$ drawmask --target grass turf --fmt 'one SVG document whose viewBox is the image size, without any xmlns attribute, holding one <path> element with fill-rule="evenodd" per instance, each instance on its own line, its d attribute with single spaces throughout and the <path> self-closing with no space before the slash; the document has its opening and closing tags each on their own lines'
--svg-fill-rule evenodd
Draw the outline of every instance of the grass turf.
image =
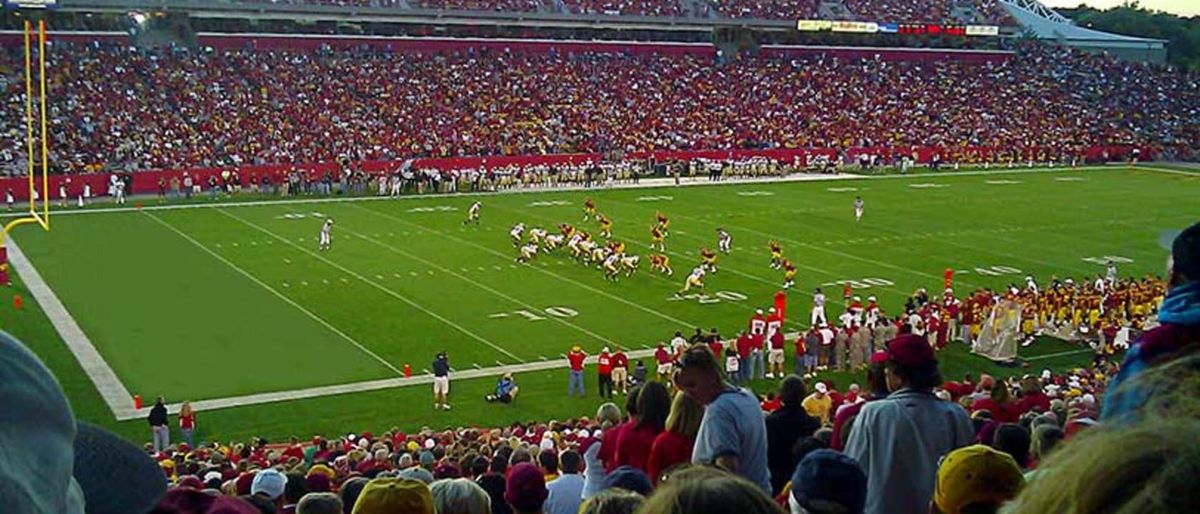
<svg viewBox="0 0 1200 514">
<path fill-rule="evenodd" d="M 939 288 L 944 268 L 958 270 L 958 290 L 1020 282 L 1025 274 L 1084 276 L 1101 272 L 1104 256 L 1121 256 L 1124 276 L 1160 271 L 1166 253 L 1155 245 L 1160 231 L 1195 221 L 1185 207 L 1200 189 L 1200 178 L 1113 168 L 1105 171 L 920 176 L 873 180 L 642 189 L 484 196 L 483 224 L 463 227 L 463 212 L 477 197 L 431 197 L 404 200 L 100 213 L 56 217 L 53 232 L 21 231 L 16 239 L 132 393 L 194 400 L 392 377 L 407 362 L 419 373 L 437 350 L 448 350 L 456 368 L 553 359 L 577 342 L 595 353 L 601 345 L 621 343 L 635 349 L 691 327 L 716 327 L 726 336 L 742 326 L 752 309 L 769 303 L 783 276 L 767 267 L 766 240 L 776 237 L 801 271 L 790 299 L 789 331 L 806 324 L 811 287 L 823 286 L 836 297 L 840 281 L 855 280 L 856 294 L 876 296 L 893 314 L 915 287 Z M 455 381 L 456 410 L 446 413 L 431 410 L 426 386 L 202 412 L 199 435 L 221 438 L 465 423 L 487 424 L 590 413 L 599 401 L 564 399 L 564 371 L 521 374 L 522 398 L 513 406 L 481 406 L 493 380 Z M 645 261 L 639 274 L 615 284 L 560 254 L 539 257 L 532 266 L 515 265 L 507 231 L 517 221 L 548 228 L 565 221 L 598 233 L 593 223 L 580 223 L 582 199 L 589 196 L 615 221 L 615 236 L 630 243 L 630 252 L 644 255 L 648 229 L 658 209 L 672 217 L 668 247 L 677 274 L 669 279 L 651 274 Z M 77 364 L 31 301 L 24 311 L 0 310 L 3 327 L 29 343 L 60 377 L 80 417 L 105 424 L 134 439 L 145 439 L 143 421 L 115 423 Z M 671 300 L 701 246 L 713 246 L 718 225 L 734 235 L 734 254 L 719 259 L 720 272 L 705 280 L 717 303 Z M 948 377 L 972 371 L 1006 372 L 957 348 L 942 356 Z M 315 236 L 324 215 L 337 219 L 333 252 L 315 253 Z M 1088 356 L 1074 353 L 1035 362 L 1036 368 L 1074 365 Z M 862 224 L 854 224 L 849 205 L 856 194 L 867 199 L 867 214 Z M 1055 354 L 1066 349 L 1046 340 L 1023 354 Z"/>
</svg>

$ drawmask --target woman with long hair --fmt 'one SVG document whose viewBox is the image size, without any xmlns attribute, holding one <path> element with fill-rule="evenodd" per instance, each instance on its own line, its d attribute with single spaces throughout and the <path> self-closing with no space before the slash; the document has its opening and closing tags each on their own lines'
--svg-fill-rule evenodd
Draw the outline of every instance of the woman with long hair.
<svg viewBox="0 0 1200 514">
<path fill-rule="evenodd" d="M 666 420 L 664 431 L 658 434 L 652 443 L 647 463 L 647 473 L 653 483 L 658 484 L 662 472 L 680 463 L 690 462 L 692 450 L 704 411 L 696 401 L 682 392 L 677 392 L 672 402 L 670 411 Z"/>
<path fill-rule="evenodd" d="M 616 466 L 629 465 L 646 472 L 647 462 L 654 439 L 664 428 L 666 419 L 670 412 L 671 399 L 667 387 L 661 383 L 652 381 L 643 386 L 639 393 L 637 403 L 638 417 L 635 424 L 620 432 L 616 444 Z"/>
<path fill-rule="evenodd" d="M 179 413 L 179 420 L 181 432 L 185 441 L 190 448 L 195 448 L 193 438 L 193 434 L 196 422 L 195 413 L 189 401 L 184 401 L 181 406 Z"/>
</svg>

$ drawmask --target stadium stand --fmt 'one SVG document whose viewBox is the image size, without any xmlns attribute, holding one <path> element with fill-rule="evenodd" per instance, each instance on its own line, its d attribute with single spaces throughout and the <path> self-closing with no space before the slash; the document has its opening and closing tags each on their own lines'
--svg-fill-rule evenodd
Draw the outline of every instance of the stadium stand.
<svg viewBox="0 0 1200 514">
<path fill-rule="evenodd" d="M 358 50 L 237 50 L 149 53 L 114 45 L 78 45 L 54 57 L 63 71 L 56 79 L 60 93 L 52 97 L 52 123 L 71 129 L 58 131 L 54 161 L 65 172 L 333 162 L 340 157 L 366 161 L 418 157 L 526 155 L 619 151 L 886 147 L 906 154 L 912 146 L 947 148 L 943 161 L 1018 160 L 1080 154 L 1088 146 L 1122 144 L 1145 145 L 1187 155 L 1200 145 L 1200 93 L 1186 75 L 1162 68 L 1069 51 L 1030 46 L 1005 61 L 979 64 L 956 61 L 920 62 L 777 54 L 722 65 L 703 53 L 656 54 L 652 45 L 639 54 L 582 52 L 567 54 L 512 45 L 511 52 L 454 50 L 432 53 L 375 53 Z M 19 171 L 16 148 L 22 115 L 17 51 L 6 50 L 0 62 L 5 73 L 0 168 Z M 988 150 L 958 153 L 965 146 Z"/>
</svg>

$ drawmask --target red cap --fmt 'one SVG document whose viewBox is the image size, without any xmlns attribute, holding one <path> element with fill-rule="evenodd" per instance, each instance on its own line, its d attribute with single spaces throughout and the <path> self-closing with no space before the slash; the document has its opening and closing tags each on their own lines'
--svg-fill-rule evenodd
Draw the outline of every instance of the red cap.
<svg viewBox="0 0 1200 514">
<path fill-rule="evenodd" d="M 871 354 L 870 359 L 870 364 L 881 364 L 886 363 L 889 359 L 889 355 L 887 351 L 881 351 L 877 351 Z"/>
<path fill-rule="evenodd" d="M 910 334 L 903 334 L 888 342 L 886 347 L 886 351 L 889 360 L 905 368 L 915 368 L 937 361 L 934 352 L 927 339 L 923 337 Z"/>
</svg>

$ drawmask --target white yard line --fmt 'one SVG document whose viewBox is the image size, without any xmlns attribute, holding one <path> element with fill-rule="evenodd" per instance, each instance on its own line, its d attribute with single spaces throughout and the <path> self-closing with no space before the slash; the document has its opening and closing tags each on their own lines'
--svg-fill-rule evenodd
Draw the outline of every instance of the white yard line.
<svg viewBox="0 0 1200 514">
<path fill-rule="evenodd" d="M 1054 353 L 1035 356 L 1021 359 L 1027 361 L 1035 361 L 1071 355 L 1086 353 L 1095 353 L 1095 350 L 1089 349 L 1080 349 L 1076 350 L 1072 350 Z"/>
<path fill-rule="evenodd" d="M 234 202 L 221 202 L 157 205 L 149 205 L 141 207 L 114 207 L 76 210 L 68 208 L 50 210 L 53 216 L 112 213 L 117 212 L 220 208 L 284 205 L 338 203 L 396 200 L 413 200 L 518 194 L 639 189 L 649 190 L 667 188 L 717 186 L 803 182 L 906 179 L 915 180 L 976 176 L 1070 172 L 1137 170 L 1186 175 L 1200 178 L 1200 174 L 1145 166 L 1130 167 L 1122 165 L 1103 166 L 994 169 L 990 170 L 927 172 L 912 174 L 864 175 L 849 173 L 843 173 L 835 175 L 796 173 L 787 176 L 756 179 L 728 179 L 717 182 L 711 182 L 701 178 L 694 179 L 682 178 L 680 186 L 675 185 L 672 178 L 652 178 L 642 179 L 639 184 L 621 183 L 609 188 L 575 186 L 511 189 L 492 192 L 463 192 L 419 195 L 412 194 L 395 197 L 365 196 L 334 198 L 275 199 Z M 0 218 L 24 216 L 20 213 L 4 213 Z"/>
<path fill-rule="evenodd" d="M 65 344 L 77 360 L 103 399 L 115 416 L 126 416 L 139 417 L 133 406 L 133 397 L 53 291 L 26 257 L 15 240 L 10 237 L 7 242 L 8 256 L 15 270 L 24 282 Z"/>
<path fill-rule="evenodd" d="M 402 376 L 403 372 L 371 350 L 324 319 L 294 301 L 232 262 L 207 247 L 189 235 L 151 213 L 143 211 L 146 216 L 173 232 L 238 273 L 303 313 L 374 359 L 398 375 Z"/>
<path fill-rule="evenodd" d="M 668 321 L 685 326 L 701 326 L 698 324 L 689 322 L 670 316 L 604 291 L 538 266 L 529 266 L 529 268 L 552 276 L 560 280 L 577 286 L 635 308 Z M 355 207 L 382 217 L 413 226 L 414 228 L 440 235 L 466 245 L 477 248 L 507 260 L 508 256 L 491 248 L 481 245 L 469 240 L 459 238 L 447 233 L 431 229 L 390 214 L 354 205 Z"/>
<path fill-rule="evenodd" d="M 480 342 L 517 361 L 523 361 L 519 357 L 491 341 L 448 319 L 432 311 L 420 304 L 397 292 L 381 285 L 358 273 L 319 254 L 252 222 L 231 213 L 223 209 L 218 209 L 217 212 L 236 220 L 299 250 L 331 266 L 336 268 L 366 284 L 407 304 L 446 324 L 471 338 Z"/>
</svg>

